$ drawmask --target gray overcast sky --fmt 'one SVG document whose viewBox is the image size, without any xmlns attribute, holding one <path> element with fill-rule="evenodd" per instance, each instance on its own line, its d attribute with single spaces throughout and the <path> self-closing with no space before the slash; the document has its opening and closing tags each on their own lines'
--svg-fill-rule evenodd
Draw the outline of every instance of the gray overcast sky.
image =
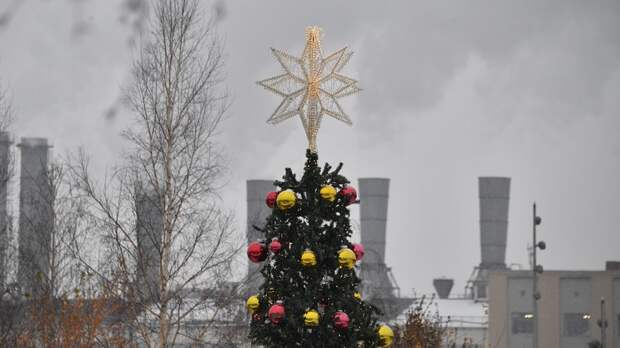
<svg viewBox="0 0 620 348">
<path fill-rule="evenodd" d="M 541 235 L 549 246 L 540 259 L 548 269 L 602 269 L 605 260 L 620 258 L 620 2 L 616 1 L 359 1 L 249 1 L 205 2 L 206 7 L 220 11 L 219 30 L 226 42 L 228 87 L 235 100 L 220 139 L 228 157 L 231 178 L 222 193 L 223 204 L 236 212 L 239 233 L 244 233 L 246 178 L 278 179 L 287 165 L 301 172 L 306 141 L 297 119 L 273 128 L 264 122 L 280 101 L 254 84 L 257 80 L 274 75 L 280 69 L 267 48 L 276 47 L 296 54 L 302 49 L 305 25 L 318 25 L 324 28 L 323 47 L 327 53 L 346 45 L 356 52 L 346 73 L 358 78 L 364 91 L 343 103 L 355 123 L 352 128 L 327 118 L 318 139 L 321 161 L 345 162 L 344 174 L 354 181 L 359 177 L 382 176 L 391 178 L 387 257 L 404 293 L 430 291 L 432 277 L 445 275 L 457 279 L 455 291 L 460 292 L 468 275 L 479 260 L 477 176 L 496 175 L 513 177 L 507 262 L 527 265 L 526 244 L 530 237 L 531 202 L 537 200 L 543 220 Z M 121 87 L 126 84 L 141 16 L 140 0 L 0 0 L 0 80 L 11 93 L 18 118 L 13 130 L 16 136 L 39 136 L 51 138 L 57 155 L 82 145 L 94 156 L 99 171 L 114 164 L 123 145 L 117 133 L 132 120 L 130 114 L 117 105 Z"/>
</svg>

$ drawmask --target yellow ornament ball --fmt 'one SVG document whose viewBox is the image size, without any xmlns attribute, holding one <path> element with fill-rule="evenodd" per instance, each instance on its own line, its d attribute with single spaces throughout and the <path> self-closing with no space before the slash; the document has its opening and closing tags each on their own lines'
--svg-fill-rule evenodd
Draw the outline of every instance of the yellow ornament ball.
<svg viewBox="0 0 620 348">
<path fill-rule="evenodd" d="M 319 324 L 319 314 L 316 310 L 312 309 L 307 311 L 306 311 L 304 315 L 304 324 L 307 326 L 318 326 Z"/>
<path fill-rule="evenodd" d="M 302 266 L 307 267 L 311 267 L 316 265 L 317 263 L 316 256 L 314 252 L 311 250 L 307 249 L 302 253 L 301 258 L 301 262 Z"/>
<path fill-rule="evenodd" d="M 342 248 L 338 253 L 338 260 L 340 267 L 345 268 L 352 269 L 355 265 L 356 260 L 356 256 L 355 254 L 351 249 L 347 248 Z"/>
<path fill-rule="evenodd" d="M 293 191 L 289 190 L 285 190 L 287 191 L 281 191 L 278 195 L 276 201 L 278 208 L 282 210 L 287 210 L 295 206 L 296 202 L 296 195 Z"/>
<path fill-rule="evenodd" d="M 325 200 L 331 202 L 333 202 L 336 198 L 337 191 L 336 190 L 333 186 L 329 185 L 324 185 L 320 190 L 320 196 Z"/>
<path fill-rule="evenodd" d="M 381 325 L 379 328 L 378 332 L 380 340 L 380 343 L 382 347 L 387 347 L 391 345 L 393 341 L 394 335 L 394 334 L 391 328 L 385 325 Z"/>
<path fill-rule="evenodd" d="M 355 296 L 353 297 L 359 301 L 363 300 L 362 299 L 361 293 L 359 292 L 355 292 L 353 296 Z"/>
<path fill-rule="evenodd" d="M 253 295 L 255 296 L 250 296 L 247 300 L 246 306 L 249 311 L 252 312 L 256 311 L 259 308 L 260 304 L 258 296 Z"/>
</svg>

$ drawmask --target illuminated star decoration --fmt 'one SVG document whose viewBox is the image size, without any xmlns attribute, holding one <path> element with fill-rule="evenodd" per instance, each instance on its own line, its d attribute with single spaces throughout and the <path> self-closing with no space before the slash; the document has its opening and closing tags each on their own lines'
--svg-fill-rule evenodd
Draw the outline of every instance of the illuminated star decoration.
<svg viewBox="0 0 620 348">
<path fill-rule="evenodd" d="M 306 44 L 300 59 L 276 49 L 271 48 L 274 55 L 284 69 L 284 73 L 258 82 L 262 86 L 272 92 L 284 98 L 267 122 L 271 124 L 276 124 L 297 115 L 300 117 L 312 152 L 316 153 L 316 140 L 322 117 L 328 115 L 347 124 L 351 125 L 352 123 L 348 115 L 343 111 L 338 99 L 361 91 L 357 81 L 340 73 L 351 57 L 353 53 L 347 51 L 347 46 L 323 58 L 320 45 L 320 28 L 315 26 L 306 28 Z"/>
</svg>

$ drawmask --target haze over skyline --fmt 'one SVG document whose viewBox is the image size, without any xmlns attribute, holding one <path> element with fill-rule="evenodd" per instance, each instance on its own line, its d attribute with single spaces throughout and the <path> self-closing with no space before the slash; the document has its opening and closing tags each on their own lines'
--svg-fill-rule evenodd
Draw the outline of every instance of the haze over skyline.
<svg viewBox="0 0 620 348">
<path fill-rule="evenodd" d="M 546 269 L 602 269 L 606 260 L 620 260 L 620 222 L 620 73 L 620 2 L 542 1 L 474 2 L 302 2 L 247 1 L 205 2 L 207 8 L 218 14 L 219 33 L 225 38 L 227 84 L 233 98 L 229 116 L 219 138 L 227 158 L 230 177 L 221 193 L 222 203 L 236 214 L 237 233 L 245 235 L 245 179 L 278 179 L 289 165 L 296 173 L 302 172 L 306 140 L 297 118 L 274 127 L 264 123 L 280 101 L 254 83 L 280 70 L 268 47 L 275 47 L 297 55 L 302 51 L 305 25 L 319 25 L 324 29 L 323 48 L 328 54 L 346 45 L 355 52 L 346 73 L 359 80 L 364 91 L 344 100 L 344 108 L 354 122 L 353 128 L 326 118 L 318 138 L 320 161 L 344 162 L 343 174 L 356 183 L 358 177 L 387 177 L 391 179 L 387 240 L 387 264 L 391 266 L 403 293 L 432 291 L 432 278 L 442 276 L 456 278 L 454 292 L 460 292 L 473 267 L 480 263 L 477 176 L 508 176 L 512 178 L 508 239 L 507 262 L 528 266 L 526 247 L 531 235 L 531 203 L 537 201 L 543 221 L 539 235 L 549 246 L 539 257 Z M 11 131 L 17 136 L 49 137 L 57 156 L 82 146 L 93 156 L 93 165 L 101 171 L 114 165 L 124 147 L 118 132 L 131 123 L 131 115 L 120 103 L 121 88 L 126 85 L 146 12 L 140 0 L 69 0 L 57 1 L 29 0 L 0 3 L 0 80 L 12 97 L 17 119 Z"/>
</svg>

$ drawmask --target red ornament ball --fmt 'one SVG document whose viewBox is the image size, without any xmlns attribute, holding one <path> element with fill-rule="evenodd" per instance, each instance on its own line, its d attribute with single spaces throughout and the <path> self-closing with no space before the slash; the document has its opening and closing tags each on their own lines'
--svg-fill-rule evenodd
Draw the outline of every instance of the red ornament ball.
<svg viewBox="0 0 620 348">
<path fill-rule="evenodd" d="M 347 205 L 355 203 L 357 200 L 357 192 L 355 188 L 351 186 L 347 186 L 343 188 L 342 188 L 339 193 L 343 196 L 345 197 L 345 202 L 346 200 Z"/>
<path fill-rule="evenodd" d="M 345 330 L 349 328 L 350 319 L 348 315 L 344 312 L 340 311 L 337 311 L 334 316 L 334 324 L 337 329 L 341 330 Z"/>
<path fill-rule="evenodd" d="M 269 208 L 274 208 L 276 204 L 276 200 L 278 195 L 278 192 L 273 191 L 268 193 L 265 200 L 266 204 Z"/>
<path fill-rule="evenodd" d="M 258 242 L 254 242 L 250 243 L 247 249 L 247 253 L 248 257 L 251 261 L 256 263 L 264 261 L 267 257 L 267 251 L 266 246 L 262 243 Z"/>
<path fill-rule="evenodd" d="M 285 309 L 282 303 L 276 303 L 269 308 L 268 315 L 270 321 L 274 324 L 278 324 L 284 319 L 285 315 Z"/>
<path fill-rule="evenodd" d="M 353 250 L 356 256 L 356 260 L 358 261 L 362 259 L 363 258 L 365 254 L 365 250 L 363 245 L 358 243 L 354 243 L 352 246 L 352 250 Z"/>
<path fill-rule="evenodd" d="M 281 250 L 282 246 L 281 242 L 276 238 L 273 238 L 269 246 L 270 249 L 272 253 L 277 254 Z"/>
</svg>

